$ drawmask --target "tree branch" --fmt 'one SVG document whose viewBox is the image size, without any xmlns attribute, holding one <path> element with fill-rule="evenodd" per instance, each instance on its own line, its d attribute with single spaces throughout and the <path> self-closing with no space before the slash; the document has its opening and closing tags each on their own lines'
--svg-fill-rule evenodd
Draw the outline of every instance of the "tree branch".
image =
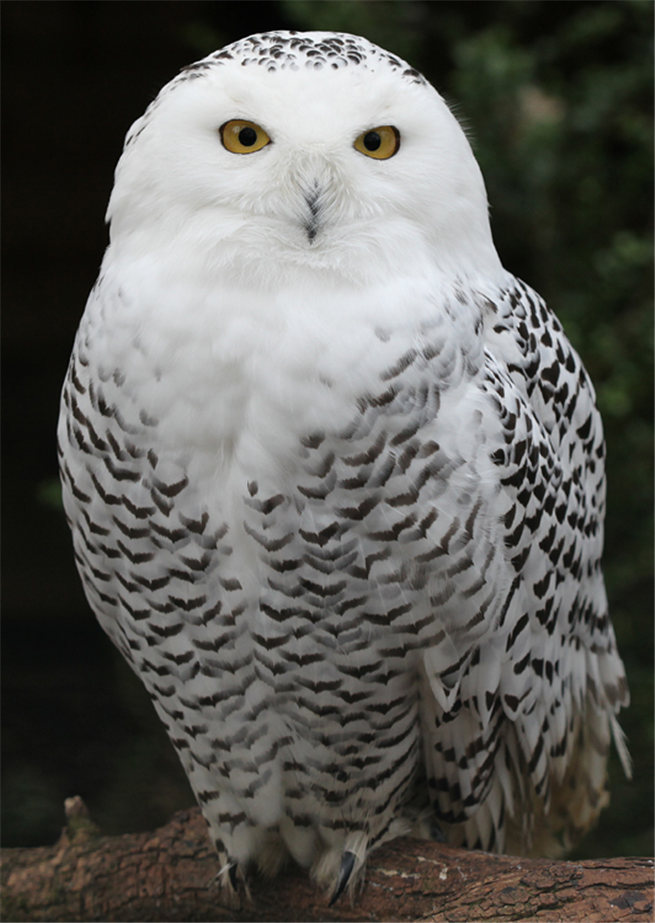
<svg viewBox="0 0 655 923">
<path fill-rule="evenodd" d="M 369 859 L 364 890 L 353 905 L 345 896 L 332 908 L 304 873 L 292 865 L 272 882 L 257 877 L 252 883 L 253 904 L 236 911 L 222 907 L 220 893 L 211 885 L 219 866 L 198 809 L 177 813 L 167 825 L 153 832 L 110 837 L 100 835 L 90 820 L 80 799 L 67 800 L 68 823 L 58 843 L 51 847 L 2 849 L 0 863 L 5 921 L 97 921 L 251 921 L 367 920 L 462 921 L 470 920 L 649 921 L 653 918 L 653 860 L 621 858 L 578 862 L 524 859 L 450 848 L 433 842 L 399 839 L 379 849 Z"/>
</svg>

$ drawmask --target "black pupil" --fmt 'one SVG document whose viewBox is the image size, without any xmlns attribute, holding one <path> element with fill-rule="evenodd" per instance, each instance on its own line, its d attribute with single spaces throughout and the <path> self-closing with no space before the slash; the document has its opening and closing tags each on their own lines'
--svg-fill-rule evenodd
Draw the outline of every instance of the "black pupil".
<svg viewBox="0 0 655 923">
<path fill-rule="evenodd" d="M 245 127 L 240 130 L 238 137 L 239 141 L 243 147 L 250 147 L 257 141 L 257 132 L 251 127 Z"/>
<path fill-rule="evenodd" d="M 363 141 L 364 145 L 368 151 L 377 151 L 381 144 L 381 140 L 380 136 L 377 132 L 373 131 L 369 131 L 364 137 Z"/>
</svg>

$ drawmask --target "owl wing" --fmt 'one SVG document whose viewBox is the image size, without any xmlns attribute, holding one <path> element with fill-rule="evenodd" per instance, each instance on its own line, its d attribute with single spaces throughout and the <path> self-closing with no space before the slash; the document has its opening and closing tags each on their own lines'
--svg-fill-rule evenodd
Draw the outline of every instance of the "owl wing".
<svg viewBox="0 0 655 923">
<path fill-rule="evenodd" d="M 628 701 L 627 685 L 608 614 L 600 563 L 604 506 L 604 442 L 592 387 L 579 358 L 542 300 L 520 281 L 516 280 L 486 312 L 484 370 L 476 386 L 487 426 L 480 484 L 481 508 L 476 529 L 490 547 L 484 558 L 480 541 L 471 559 L 482 584 L 477 595 L 456 584 L 450 602 L 460 607 L 459 622 L 476 623 L 476 605 L 487 630 L 452 645 L 450 661 L 439 647 L 424 652 L 423 735 L 429 787 L 439 818 L 452 827 L 451 838 L 484 848 L 555 850 L 549 834 L 540 842 L 541 827 L 550 827 L 565 845 L 592 822 L 604 803 L 605 764 L 612 729 L 626 772 L 630 765 L 614 713 Z"/>
</svg>

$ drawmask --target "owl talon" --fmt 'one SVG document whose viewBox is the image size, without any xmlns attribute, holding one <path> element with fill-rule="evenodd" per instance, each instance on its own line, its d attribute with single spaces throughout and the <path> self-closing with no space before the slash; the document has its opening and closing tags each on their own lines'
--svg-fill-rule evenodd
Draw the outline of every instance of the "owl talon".
<svg viewBox="0 0 655 923">
<path fill-rule="evenodd" d="M 236 861 L 232 861 L 228 867 L 228 873 L 230 882 L 235 891 L 239 891 L 238 864 Z"/>
<path fill-rule="evenodd" d="M 217 889 L 220 893 L 220 902 L 229 909 L 239 910 L 252 903 L 252 899 L 247 882 L 236 860 L 228 860 L 208 885 L 212 889 Z"/>
<path fill-rule="evenodd" d="M 355 863 L 356 855 L 347 849 L 343 854 L 338 878 L 336 886 L 328 905 L 332 907 L 343 893 L 350 879 Z"/>
<path fill-rule="evenodd" d="M 438 843 L 447 843 L 446 838 L 441 828 L 437 822 L 434 819 L 430 824 L 429 831 L 430 829 L 430 838 L 434 841 Z"/>
</svg>

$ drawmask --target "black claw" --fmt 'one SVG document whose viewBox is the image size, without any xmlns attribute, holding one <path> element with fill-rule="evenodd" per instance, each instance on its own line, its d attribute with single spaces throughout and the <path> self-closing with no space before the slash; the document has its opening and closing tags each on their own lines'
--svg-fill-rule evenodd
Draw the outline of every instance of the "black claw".
<svg viewBox="0 0 655 923">
<path fill-rule="evenodd" d="M 238 875 L 237 877 L 238 863 L 235 861 L 231 861 L 228 868 L 228 872 L 231 884 L 235 891 L 238 891 Z"/>
<path fill-rule="evenodd" d="M 354 867 L 356 856 L 350 851 L 346 850 L 343 854 L 337 883 L 332 896 L 329 902 L 329 906 L 332 907 L 342 894 L 347 885 L 352 873 Z"/>
<path fill-rule="evenodd" d="M 432 839 L 436 842 L 441 843 L 446 843 L 446 838 L 438 823 L 433 819 L 430 824 L 430 835 Z"/>
</svg>

